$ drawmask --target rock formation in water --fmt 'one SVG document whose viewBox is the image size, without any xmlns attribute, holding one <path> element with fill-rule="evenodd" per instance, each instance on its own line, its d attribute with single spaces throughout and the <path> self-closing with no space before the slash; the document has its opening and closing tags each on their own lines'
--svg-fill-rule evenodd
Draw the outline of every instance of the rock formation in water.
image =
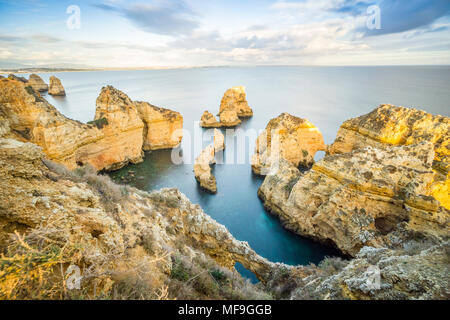
<svg viewBox="0 0 450 320">
<path fill-rule="evenodd" d="M 205 111 L 201 117 L 200 126 L 206 128 L 230 127 L 234 127 L 238 125 L 242 122 L 240 118 L 253 117 L 253 111 L 248 105 L 246 98 L 245 88 L 241 86 L 242 87 L 234 87 L 226 91 L 221 101 L 220 110 L 218 115 L 221 122 L 218 122 L 215 116 L 208 111 Z"/>
<path fill-rule="evenodd" d="M 217 152 L 221 151 L 225 149 L 225 138 L 221 131 L 217 129 L 214 129 L 213 143 L 215 152 Z"/>
<path fill-rule="evenodd" d="M 252 168 L 255 174 L 266 175 L 271 166 L 282 158 L 290 162 L 293 166 L 297 167 L 301 165 L 306 166 L 311 166 L 314 162 L 314 157 L 317 151 L 326 149 L 321 132 L 312 123 L 307 120 L 293 116 L 287 113 L 284 113 L 270 121 L 263 132 L 258 138 L 256 142 L 255 153 L 252 158 Z"/>
<path fill-rule="evenodd" d="M 217 128 L 221 127 L 221 124 L 219 123 L 214 115 L 208 111 L 205 111 L 201 117 L 200 126 L 204 128 Z"/>
<path fill-rule="evenodd" d="M 48 86 L 42 79 L 42 78 L 35 74 L 31 74 L 29 77 L 28 84 L 29 85 L 36 91 L 40 92 L 44 92 L 48 90 Z"/>
<path fill-rule="evenodd" d="M 66 95 L 65 90 L 61 82 L 57 77 L 53 76 L 51 76 L 49 80 L 49 88 L 48 92 L 50 95 L 59 96 L 64 96 Z"/>
<path fill-rule="evenodd" d="M 181 142 L 182 138 L 183 118 L 180 113 L 167 109 L 157 107 L 145 102 L 136 101 L 135 104 L 141 118 L 144 123 L 144 150 L 150 150 L 169 149 L 177 147 Z"/>
<path fill-rule="evenodd" d="M 26 83 L 29 81 L 24 77 L 15 76 L 14 74 L 9 74 L 8 77 L 8 79 L 13 80 L 19 81 L 25 83 Z"/>
<path fill-rule="evenodd" d="M 280 161 L 279 169 L 267 176 L 258 193 L 266 208 L 280 217 L 286 227 L 300 234 L 326 242 L 333 242 L 341 251 L 354 256 L 363 246 L 382 247 L 391 247 L 416 233 L 437 238 L 449 236 L 449 211 L 443 207 L 431 195 L 431 184 L 435 174 L 432 169 L 434 152 L 432 143 L 425 142 L 414 145 L 395 147 L 387 147 L 383 150 L 370 147 L 343 154 L 328 156 L 314 165 L 311 170 L 303 174 L 288 162 L 284 160 Z"/>
<path fill-rule="evenodd" d="M 234 87 L 226 91 L 221 101 L 219 116 L 223 112 L 227 110 L 234 110 L 237 114 L 238 117 L 253 117 L 253 111 L 249 106 L 246 97 L 245 89 L 242 85 L 238 87 Z"/>
<path fill-rule="evenodd" d="M 30 86 L 18 81 L 3 79 L 0 83 L 0 115 L 9 121 L 9 125 L 14 133 L 23 140 L 35 143 L 42 147 L 48 158 L 63 164 L 70 168 L 85 164 L 89 164 L 99 170 L 114 170 L 124 166 L 130 162 L 135 163 L 142 161 L 143 154 L 142 150 L 143 146 L 147 149 L 151 143 L 158 147 L 169 147 L 175 144 L 181 138 L 171 133 L 182 124 L 179 114 L 175 113 L 173 119 L 170 111 L 155 111 L 156 115 L 152 115 L 156 120 L 153 124 L 150 117 L 143 117 L 147 125 L 144 133 L 144 124 L 135 105 L 139 104 L 143 110 L 143 103 L 135 103 L 125 94 L 110 86 L 103 88 L 97 100 L 97 106 L 95 120 L 86 124 L 66 118 L 44 99 Z M 156 142 L 153 127 L 159 125 L 161 142 Z M 158 118 L 165 118 L 165 122 L 157 122 Z"/>
<path fill-rule="evenodd" d="M 212 193 L 217 193 L 216 179 L 212 173 L 212 169 L 210 165 L 215 164 L 215 150 L 213 145 L 210 145 L 201 151 L 200 155 L 196 159 L 194 165 L 194 172 L 196 180 L 198 181 L 201 187 L 208 191 Z"/>
<path fill-rule="evenodd" d="M 382 105 L 370 113 L 347 121 L 342 124 L 340 128 L 335 141 L 328 149 L 329 154 L 345 153 L 360 148 L 371 146 L 382 149 L 386 148 L 393 145 L 408 145 L 417 143 L 423 141 L 428 141 L 434 144 L 435 157 L 433 166 L 436 172 L 435 180 L 433 184 L 433 196 L 440 201 L 443 206 L 450 210 L 450 118 L 437 115 L 432 115 L 423 111 L 411 108 L 397 107 L 390 105 Z"/>
</svg>

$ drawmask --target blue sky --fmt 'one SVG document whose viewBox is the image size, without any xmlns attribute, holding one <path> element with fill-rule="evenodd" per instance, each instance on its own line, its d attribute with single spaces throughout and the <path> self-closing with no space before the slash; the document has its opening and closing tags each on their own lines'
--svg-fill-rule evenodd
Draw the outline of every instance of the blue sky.
<svg viewBox="0 0 450 320">
<path fill-rule="evenodd" d="M 0 67 L 41 66 L 142 67 L 236 65 L 371 65 L 450 64 L 450 0 L 246 0 L 142 0 L 130 1 L 114 0 L 104 1 L 76 0 L 43 1 L 35 0 L 13 1 L 0 0 Z M 80 29 L 75 29 L 67 27 L 67 21 L 71 15 L 67 13 L 67 8 L 74 4 L 80 8 Z M 379 8 L 380 29 L 368 29 L 367 20 L 372 21 L 367 11 L 373 4 Z"/>
</svg>

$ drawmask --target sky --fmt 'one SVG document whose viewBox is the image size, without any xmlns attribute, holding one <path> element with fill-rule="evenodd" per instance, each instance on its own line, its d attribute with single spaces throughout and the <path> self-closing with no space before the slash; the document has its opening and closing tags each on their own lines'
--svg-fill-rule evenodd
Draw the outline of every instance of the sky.
<svg viewBox="0 0 450 320">
<path fill-rule="evenodd" d="M 52 1 L 28 0 L 18 1 L 0 0 L 0 68 L 31 67 L 85 67 L 118 68 L 217 66 L 290 65 L 431 65 L 450 64 L 450 0 L 224 0 L 123 0 L 95 1 L 88 0 Z"/>
</svg>

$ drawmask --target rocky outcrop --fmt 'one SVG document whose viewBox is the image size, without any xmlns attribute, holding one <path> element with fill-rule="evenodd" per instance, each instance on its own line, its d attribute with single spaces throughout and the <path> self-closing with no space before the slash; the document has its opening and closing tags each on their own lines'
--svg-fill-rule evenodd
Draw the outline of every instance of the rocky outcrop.
<svg viewBox="0 0 450 320">
<path fill-rule="evenodd" d="M 215 152 L 217 152 L 221 151 L 225 149 L 225 138 L 221 131 L 216 129 L 214 129 L 213 143 Z"/>
<path fill-rule="evenodd" d="M 335 141 L 328 149 L 328 154 L 336 154 L 349 152 L 356 149 L 368 146 L 384 149 L 393 145 L 408 145 L 426 141 L 433 143 L 435 152 L 434 162 L 433 166 L 437 174 L 433 186 L 433 196 L 437 199 L 448 209 L 450 209 L 450 198 L 449 194 L 450 186 L 450 118 L 437 115 L 432 115 L 423 111 L 411 108 L 397 107 L 390 105 L 382 105 L 370 113 L 347 121 L 342 124 Z"/>
<path fill-rule="evenodd" d="M 194 172 L 196 180 L 197 180 L 202 188 L 212 193 L 217 193 L 216 179 L 212 173 L 211 165 L 216 163 L 215 158 L 215 150 L 213 145 L 210 145 L 201 151 L 200 155 L 196 159 L 194 165 Z"/>
<path fill-rule="evenodd" d="M 25 83 L 26 83 L 29 81 L 24 77 L 15 76 L 14 74 L 9 74 L 8 77 L 8 79 L 13 80 L 19 81 Z"/>
<path fill-rule="evenodd" d="M 215 116 L 208 111 L 205 111 L 201 117 L 200 126 L 205 128 L 234 127 L 238 125 L 242 122 L 240 118 L 253 117 L 253 111 L 248 105 L 246 98 L 245 88 L 241 86 L 242 87 L 234 87 L 226 91 L 221 101 L 220 110 L 218 115 L 221 122 L 218 122 Z"/>
<path fill-rule="evenodd" d="M 208 111 L 205 111 L 201 117 L 200 126 L 204 128 L 217 128 L 221 127 L 221 123 L 219 123 L 213 114 Z"/>
<path fill-rule="evenodd" d="M 85 124 L 66 118 L 29 86 L 17 81 L 2 79 L 0 83 L 0 115 L 9 121 L 9 126 L 20 140 L 32 142 L 42 147 L 48 158 L 63 164 L 70 168 L 83 164 L 90 164 L 99 170 L 104 169 L 111 170 L 119 168 L 130 162 L 138 162 L 142 160 L 143 125 L 134 106 L 126 95 L 110 87 L 104 88 L 97 102 L 96 120 L 89 124 Z"/>
<path fill-rule="evenodd" d="M 314 162 L 314 157 L 317 151 L 326 149 L 321 132 L 312 123 L 307 120 L 293 116 L 287 113 L 284 113 L 279 116 L 271 120 L 256 141 L 256 148 L 255 153 L 252 158 L 252 168 L 255 174 L 266 175 L 273 164 L 278 162 L 281 157 L 286 160 L 296 167 L 301 165 L 306 166 L 311 166 Z"/>
<path fill-rule="evenodd" d="M 153 150 L 160 148 L 169 148 L 178 145 L 181 139 L 182 117 L 178 113 L 163 109 L 157 108 L 143 102 L 133 102 L 127 95 L 111 86 L 103 87 L 97 101 L 95 120 L 86 124 L 66 118 L 36 92 L 32 87 L 17 81 L 4 79 L 0 83 L 0 115 L 7 119 L 12 130 L 19 139 L 35 143 L 42 147 L 48 158 L 63 164 L 72 169 L 80 165 L 89 164 L 99 170 L 116 170 L 130 163 L 136 163 L 142 161 L 143 153 L 142 149 Z"/>
<path fill-rule="evenodd" d="M 234 127 L 240 124 L 242 122 L 241 121 L 238 116 L 236 111 L 234 110 L 225 110 L 220 113 L 220 123 L 222 127 Z"/>
<path fill-rule="evenodd" d="M 157 107 L 145 102 L 136 101 L 135 104 L 141 118 L 144 123 L 144 144 L 143 146 L 144 150 L 150 150 L 169 149 L 177 147 L 182 141 L 183 118 L 180 113 L 167 109 Z"/>
<path fill-rule="evenodd" d="M 42 79 L 42 78 L 35 74 L 31 74 L 29 77 L 28 84 L 36 91 L 40 92 L 44 92 L 48 90 L 48 86 Z"/>
<path fill-rule="evenodd" d="M 93 280 L 97 288 L 97 294 L 102 295 L 102 290 L 110 290 L 113 283 L 133 274 L 146 279 L 152 287 L 159 288 L 169 281 L 173 264 L 171 257 L 182 242 L 185 253 L 196 259 L 205 254 L 215 259 L 220 265 L 232 269 L 237 261 L 256 273 L 261 280 L 267 279 L 271 270 L 279 265 L 270 262 L 256 254 L 247 243 L 235 240 L 227 229 L 205 214 L 199 206 L 191 203 L 185 196 L 175 189 L 164 189 L 150 194 L 131 188 L 116 185 L 104 177 L 91 173 L 84 175 L 72 173 L 63 167 L 47 160 L 40 147 L 31 143 L 25 143 L 10 139 L 0 139 L 0 172 L 2 179 L 0 186 L 0 250 L 3 259 L 0 268 L 0 296 L 6 298 L 15 285 L 20 290 L 29 285 L 24 281 L 8 282 L 7 278 L 17 272 L 20 279 L 35 270 L 40 272 L 39 290 L 44 290 L 41 284 L 59 274 L 71 264 L 78 266 L 83 272 L 83 289 Z M 37 240 L 24 248 L 33 254 L 34 264 L 28 269 L 15 270 L 15 264 L 22 256 L 13 255 L 11 236 L 23 243 L 29 238 Z M 47 256 L 44 251 L 48 247 L 34 244 L 47 244 L 47 240 L 52 250 Z M 48 274 L 54 265 L 57 272 Z M 51 264 L 56 253 L 57 263 Z M 4 273 L 6 266 L 10 266 L 8 273 Z M 3 256 L 7 251 L 9 259 Z"/>
<path fill-rule="evenodd" d="M 449 236 L 449 211 L 444 208 L 431 196 L 431 184 L 435 174 L 432 169 L 434 152 L 432 143 L 422 143 L 415 145 L 396 147 L 387 147 L 384 151 L 370 147 L 339 155 L 328 156 L 316 163 L 310 171 L 302 174 L 287 161 L 282 160 L 277 170 L 267 176 L 258 193 L 266 208 L 279 216 L 286 227 L 300 234 L 326 242 L 334 243 L 339 249 L 348 254 L 354 255 L 364 246 L 389 247 L 415 232 L 437 238 Z"/>
<path fill-rule="evenodd" d="M 62 85 L 61 80 L 54 76 L 51 76 L 49 80 L 49 88 L 48 92 L 50 95 L 59 96 L 64 96 L 66 95 L 64 87 Z"/>
<path fill-rule="evenodd" d="M 222 98 L 220 108 L 219 115 L 221 115 L 224 111 L 229 110 L 234 110 L 237 114 L 238 117 L 253 117 L 253 111 L 249 106 L 246 97 L 245 89 L 242 85 L 237 87 L 234 87 L 227 90 Z"/>
<path fill-rule="evenodd" d="M 341 261 L 334 259 L 326 259 L 317 267 L 297 267 L 285 272 L 285 277 L 289 282 L 288 288 L 293 288 L 287 297 L 292 300 L 399 300 L 448 300 L 449 276 L 448 251 L 450 247 L 450 242 L 438 243 L 425 243 L 419 240 L 404 242 L 402 248 L 395 249 L 366 247 L 362 248 L 355 258 L 350 261 Z"/>
</svg>

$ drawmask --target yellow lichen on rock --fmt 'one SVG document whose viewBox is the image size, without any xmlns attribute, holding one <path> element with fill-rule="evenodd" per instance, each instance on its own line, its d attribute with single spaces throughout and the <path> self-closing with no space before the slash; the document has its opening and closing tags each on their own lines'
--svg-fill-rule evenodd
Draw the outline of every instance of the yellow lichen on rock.
<svg viewBox="0 0 450 320">
<path fill-rule="evenodd" d="M 316 238 L 324 242 L 331 241 L 346 254 L 354 255 L 364 246 L 380 247 L 393 245 L 391 234 L 395 233 L 398 237 L 408 234 L 405 230 L 414 230 L 438 237 L 449 235 L 449 212 L 430 196 L 432 192 L 431 187 L 435 174 L 432 169 L 434 155 L 433 144 L 427 142 L 421 144 L 397 147 L 387 147 L 383 150 L 369 147 L 338 155 L 329 155 L 314 165 L 312 169 L 303 175 L 287 161 L 282 160 L 278 169 L 266 177 L 258 193 L 267 209 L 279 215 L 286 227 L 300 234 Z"/>
<path fill-rule="evenodd" d="M 412 108 L 397 107 L 390 105 L 382 105 L 370 113 L 344 122 L 341 127 L 334 142 L 327 150 L 329 154 L 336 154 L 349 152 L 353 150 L 370 146 L 382 149 L 394 145 L 410 145 L 425 141 L 433 143 L 434 147 L 435 155 L 433 167 L 437 173 L 433 195 L 447 208 L 450 209 L 449 203 L 448 182 L 448 178 L 450 170 L 450 118 L 443 116 L 430 114 L 426 112 Z"/>
</svg>

